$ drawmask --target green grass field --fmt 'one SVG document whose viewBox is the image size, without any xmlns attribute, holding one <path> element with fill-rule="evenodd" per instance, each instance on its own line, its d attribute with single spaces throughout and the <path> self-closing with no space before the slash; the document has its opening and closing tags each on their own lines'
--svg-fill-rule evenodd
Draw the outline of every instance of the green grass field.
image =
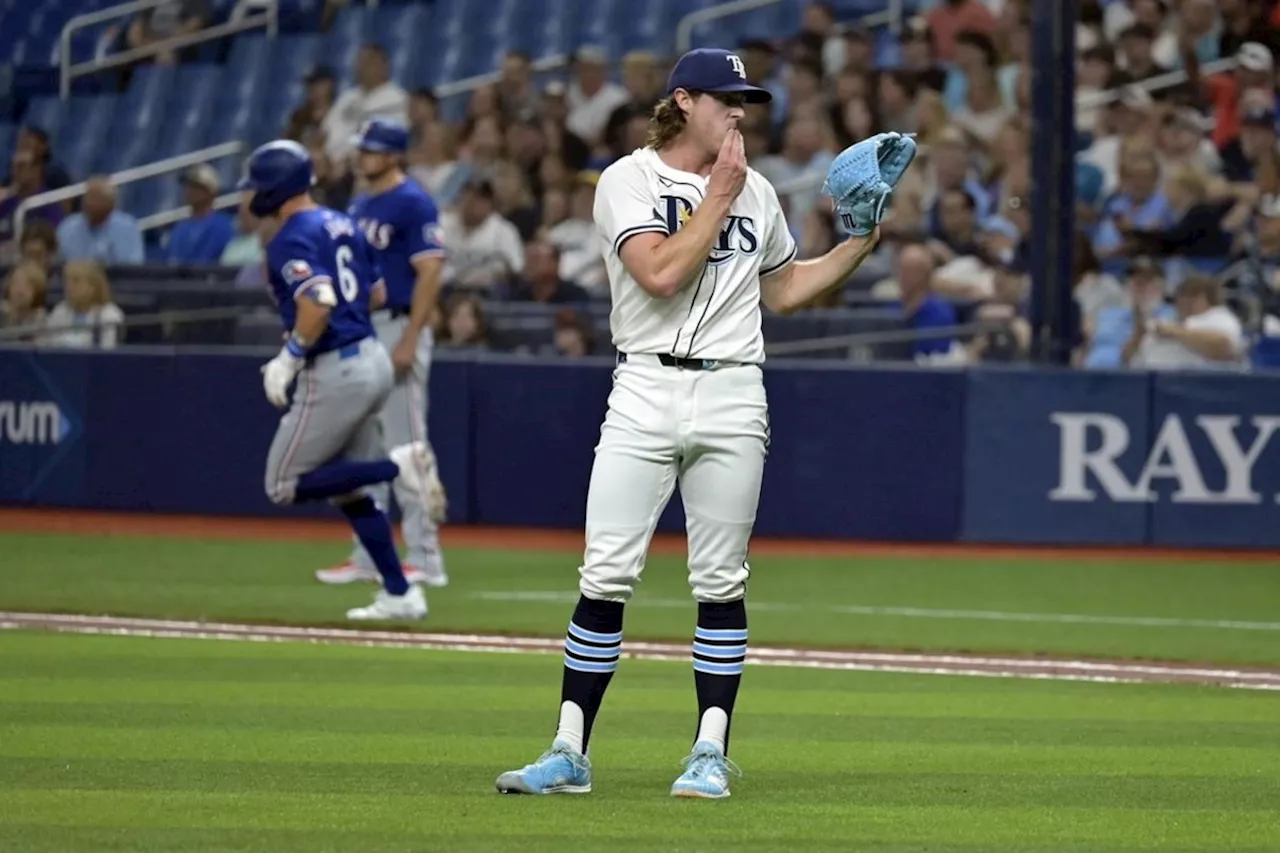
<svg viewBox="0 0 1280 853">
<path fill-rule="evenodd" d="M 559 656 L 0 632 L 0 851 L 307 851 L 942 851 L 1280 851 L 1280 693 L 1182 685 L 1119 685 L 749 667 L 734 724 L 734 758 L 746 771 L 728 802 L 678 801 L 666 796 L 693 733 L 692 675 L 687 664 L 625 660 L 600 716 L 592 746 L 596 791 L 583 798 L 503 798 L 492 792 L 496 773 L 532 759 L 547 745 L 558 700 Z M 1280 564 L 1219 561 L 1111 562 L 1065 558 L 752 559 L 753 643 L 1147 658 L 1274 666 L 1280 664 Z M 336 625 L 347 607 L 367 601 L 373 587 L 325 588 L 310 573 L 343 554 L 341 544 L 0 534 L 0 609 Z M 432 592 L 427 630 L 560 635 L 569 616 L 577 554 L 453 550 L 450 588 Z M 654 558 L 626 622 L 627 637 L 688 641 L 694 620 L 680 559 Z"/>
</svg>

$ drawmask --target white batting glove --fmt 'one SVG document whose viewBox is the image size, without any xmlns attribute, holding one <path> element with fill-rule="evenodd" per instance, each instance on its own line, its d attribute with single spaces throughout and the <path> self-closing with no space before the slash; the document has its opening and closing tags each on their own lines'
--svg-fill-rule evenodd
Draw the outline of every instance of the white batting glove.
<svg viewBox="0 0 1280 853">
<path fill-rule="evenodd" d="M 282 349 L 280 353 L 262 368 L 264 389 L 267 399 L 278 408 L 286 408 L 289 402 L 288 388 L 304 365 L 303 360 L 289 353 L 287 349 Z"/>
</svg>

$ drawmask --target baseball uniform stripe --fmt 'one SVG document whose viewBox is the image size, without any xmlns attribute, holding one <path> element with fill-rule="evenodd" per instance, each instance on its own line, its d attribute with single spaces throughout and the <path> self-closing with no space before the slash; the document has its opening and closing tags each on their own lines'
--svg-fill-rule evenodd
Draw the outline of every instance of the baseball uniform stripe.
<svg viewBox="0 0 1280 853">
<path fill-rule="evenodd" d="M 617 661 L 607 663 L 599 662 L 589 662 L 580 660 L 566 655 L 564 661 L 565 667 L 578 671 L 592 673 L 610 673 L 616 671 L 617 667 Z"/>
<path fill-rule="evenodd" d="M 404 379 L 408 386 L 409 406 L 408 416 L 409 422 L 409 433 L 413 441 L 426 443 L 425 414 L 426 402 L 411 367 L 410 373 Z M 419 514 L 421 519 L 420 541 L 424 544 L 429 541 L 431 523 L 427 512 L 425 495 L 416 496 L 422 503 Z M 425 484 L 429 475 L 424 464 L 418 464 L 418 454 L 413 454 L 414 462 L 420 481 Z M 415 368 L 422 343 L 420 339 L 419 346 L 415 348 Z"/>
<path fill-rule="evenodd" d="M 715 675 L 738 675 L 742 674 L 745 668 L 745 661 L 730 663 L 713 663 L 693 658 L 693 667 L 696 672 Z"/>
<path fill-rule="evenodd" d="M 632 237 L 642 233 L 660 233 L 664 235 L 669 235 L 668 230 L 664 224 L 656 222 L 649 222 L 623 230 L 614 241 L 614 251 L 618 252 L 626 241 Z"/>
<path fill-rule="evenodd" d="M 279 496 L 288 495 L 291 502 L 293 497 L 293 491 L 292 487 L 285 489 L 286 473 L 290 469 L 293 459 L 302 443 L 314 401 L 316 384 L 309 371 L 303 371 L 300 375 L 305 378 L 306 392 L 299 410 L 299 414 L 297 424 L 288 444 L 278 471 L 275 486 L 275 494 Z"/>
<path fill-rule="evenodd" d="M 711 645 L 694 641 L 693 646 L 693 654 L 714 658 L 732 658 L 744 656 L 747 652 L 747 644 L 742 644 L 727 646 Z"/>
<path fill-rule="evenodd" d="M 324 284 L 332 285 L 332 280 L 330 276 L 324 275 L 318 275 L 306 280 L 296 288 L 294 295 L 295 300 L 313 289 L 319 285 Z"/>
<path fill-rule="evenodd" d="M 791 250 L 784 260 L 769 267 L 761 269 L 759 274 L 762 278 L 782 269 L 792 262 L 797 257 L 797 249 L 794 245 Z"/>
<path fill-rule="evenodd" d="M 571 638 L 566 638 L 565 645 L 566 652 L 572 653 L 575 657 L 601 660 L 616 659 L 619 654 L 622 646 L 618 645 L 608 647 L 596 647 L 584 645 L 575 641 Z"/>
<path fill-rule="evenodd" d="M 745 643 L 748 638 L 748 629 L 710 629 L 699 626 L 695 630 L 695 640 L 714 643 L 722 643 L 726 641 L 733 641 L 739 643 Z"/>
</svg>

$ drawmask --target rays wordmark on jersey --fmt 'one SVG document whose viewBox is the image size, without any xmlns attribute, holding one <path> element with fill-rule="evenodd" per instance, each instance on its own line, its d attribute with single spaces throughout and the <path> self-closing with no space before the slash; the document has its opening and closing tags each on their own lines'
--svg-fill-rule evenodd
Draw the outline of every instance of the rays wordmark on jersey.
<svg viewBox="0 0 1280 853">
<path fill-rule="evenodd" d="M 376 220 L 368 218 L 359 218 L 358 223 L 367 240 L 375 249 L 384 250 L 389 247 L 394 227 L 389 223 L 381 223 Z"/>
<path fill-rule="evenodd" d="M 757 253 L 760 246 L 757 227 L 753 218 L 748 216 L 728 215 L 725 220 L 718 239 L 709 256 L 708 262 L 714 266 L 730 261 L 737 252 L 749 255 Z M 669 234 L 674 234 L 688 222 L 694 211 L 694 205 L 687 198 L 677 195 L 660 195 L 662 207 L 654 213 L 665 223 Z"/>
</svg>

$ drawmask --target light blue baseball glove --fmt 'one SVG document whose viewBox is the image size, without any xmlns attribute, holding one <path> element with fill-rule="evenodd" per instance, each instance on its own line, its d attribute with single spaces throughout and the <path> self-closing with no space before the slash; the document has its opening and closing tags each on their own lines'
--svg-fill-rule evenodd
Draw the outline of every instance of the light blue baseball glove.
<svg viewBox="0 0 1280 853">
<path fill-rule="evenodd" d="M 881 133 L 857 143 L 841 152 L 831 163 L 822 191 L 834 200 L 837 217 L 845 230 L 856 236 L 864 236 L 873 232 L 885 215 L 895 186 L 916 155 L 916 143 L 912 135 L 891 132 Z"/>
</svg>

